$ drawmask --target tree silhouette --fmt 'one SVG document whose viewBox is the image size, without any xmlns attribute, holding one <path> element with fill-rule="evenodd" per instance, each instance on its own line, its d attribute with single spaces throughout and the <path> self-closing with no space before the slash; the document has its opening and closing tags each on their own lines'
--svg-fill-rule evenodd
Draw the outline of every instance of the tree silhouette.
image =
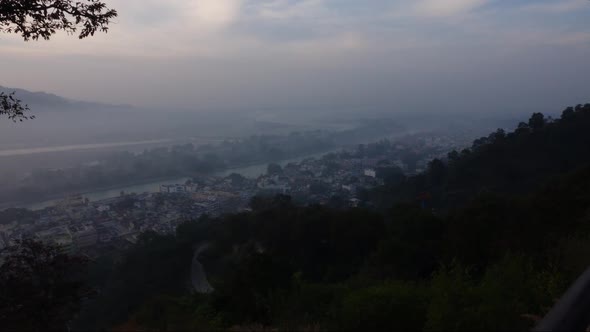
<svg viewBox="0 0 590 332">
<path fill-rule="evenodd" d="M 71 0 L 0 0 L 0 32 L 21 34 L 25 41 L 42 39 L 49 40 L 59 29 L 73 35 L 81 27 L 79 35 L 80 39 L 93 36 L 96 31 L 107 32 L 108 26 L 117 15 L 117 11 L 107 8 L 105 3 L 98 0 L 75 1 Z"/>
<path fill-rule="evenodd" d="M 78 37 L 82 39 L 94 35 L 97 31 L 108 32 L 108 26 L 117 15 L 116 10 L 107 8 L 106 4 L 98 0 L 0 0 L 0 32 L 20 34 L 25 41 L 42 39 L 46 40 L 59 31 L 64 31 L 69 34 L 73 34 L 79 32 Z M 0 116 L 5 115 L 13 121 L 22 121 L 34 117 L 24 115 L 25 111 L 29 110 L 27 105 L 25 105 L 12 94 L 7 94 L 0 92 Z"/>
<path fill-rule="evenodd" d="M 28 116 L 25 114 L 29 109 L 28 105 L 22 103 L 22 101 L 18 99 L 14 96 L 14 92 L 10 94 L 6 94 L 0 91 L 0 115 L 6 115 L 10 119 L 15 122 L 34 118 L 34 116 Z"/>
<path fill-rule="evenodd" d="M 73 256 L 63 253 L 59 247 L 52 246 L 31 240 L 22 240 L 4 250 L 4 261 L 0 267 L 0 324 L 3 330 L 24 330 L 28 331 L 59 330 L 65 329 L 68 322 L 79 309 L 82 300 L 93 294 L 92 290 L 84 285 L 83 274 L 88 260 L 81 256 Z"/>
<path fill-rule="evenodd" d="M 542 128 L 543 128 L 546 123 L 545 116 L 541 113 L 533 113 L 533 114 L 529 120 L 528 124 L 529 126 L 532 130 L 538 130 Z"/>
</svg>

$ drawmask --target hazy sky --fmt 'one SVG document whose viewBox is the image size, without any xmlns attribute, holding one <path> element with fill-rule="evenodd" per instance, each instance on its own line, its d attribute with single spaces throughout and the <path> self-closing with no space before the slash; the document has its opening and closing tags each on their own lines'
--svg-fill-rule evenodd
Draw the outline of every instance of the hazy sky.
<svg viewBox="0 0 590 332">
<path fill-rule="evenodd" d="M 80 41 L 74 36 L 58 35 L 50 41 L 24 42 L 16 35 L 0 35 L 0 85 L 52 92 L 72 98 L 96 101 L 174 108 L 215 109 L 253 109 L 261 107 L 292 109 L 348 109 L 510 111 L 516 109 L 528 110 L 539 106 L 551 108 L 590 100 L 590 1 L 584 0 L 105 0 L 109 6 L 119 11 L 119 17 L 108 33 Z"/>
</svg>

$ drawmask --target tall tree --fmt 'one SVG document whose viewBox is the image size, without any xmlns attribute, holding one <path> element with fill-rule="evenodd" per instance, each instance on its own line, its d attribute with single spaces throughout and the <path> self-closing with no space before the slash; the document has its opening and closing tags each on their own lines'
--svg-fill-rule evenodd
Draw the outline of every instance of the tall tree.
<svg viewBox="0 0 590 332">
<path fill-rule="evenodd" d="M 69 34 L 74 34 L 79 32 L 78 37 L 82 39 L 94 35 L 97 31 L 108 32 L 108 26 L 117 15 L 116 10 L 110 9 L 101 0 L 0 0 L 0 32 L 20 34 L 25 41 L 43 39 L 47 40 L 59 31 L 64 31 Z M 28 106 L 24 104 L 12 94 L 7 94 L 0 92 L 0 116 L 5 116 L 14 121 L 21 121 L 34 117 L 26 116 L 25 112 L 28 111 Z"/>
<path fill-rule="evenodd" d="M 80 256 L 73 256 L 63 253 L 59 247 L 52 246 L 29 240 L 25 240 L 7 248 L 3 251 L 4 261 L 0 266 L 0 324 L 3 330 L 21 330 L 28 331 L 61 330 L 66 329 L 68 323 L 79 309 L 82 300 L 94 292 L 83 284 L 83 275 L 87 262 L 87 258 Z"/>
<path fill-rule="evenodd" d="M 534 130 L 538 130 L 542 128 L 543 128 L 546 123 L 546 119 L 542 113 L 533 113 L 533 114 L 529 120 L 528 124 L 531 129 Z"/>
</svg>

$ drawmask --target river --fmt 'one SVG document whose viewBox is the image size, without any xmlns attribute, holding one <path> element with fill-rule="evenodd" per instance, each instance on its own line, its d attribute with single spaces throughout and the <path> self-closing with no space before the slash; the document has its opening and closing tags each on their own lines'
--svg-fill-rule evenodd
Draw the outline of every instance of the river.
<svg viewBox="0 0 590 332">
<path fill-rule="evenodd" d="M 106 190 L 91 191 L 83 194 L 84 197 L 88 198 L 90 202 L 103 200 L 111 198 L 118 197 L 122 191 L 126 193 L 131 193 L 158 192 L 161 185 L 170 184 L 179 184 L 184 183 L 191 178 L 185 177 L 172 178 L 132 185 L 123 186 Z M 256 178 L 261 175 L 265 174 L 268 163 L 262 163 L 243 167 L 231 168 L 216 172 L 212 175 L 222 177 L 230 175 L 232 173 L 236 173 L 248 178 Z M 40 210 L 54 205 L 64 199 L 62 198 L 32 203 L 17 205 L 15 207 L 25 208 L 33 210 Z M 338 149 L 299 157 L 281 161 L 276 163 L 283 166 L 289 163 L 298 162 L 310 158 L 316 158 L 332 152 L 342 150 Z"/>
<path fill-rule="evenodd" d="M 209 248 L 209 244 L 206 243 L 199 246 L 194 252 L 192 261 L 191 266 L 191 281 L 193 290 L 200 294 L 208 294 L 214 291 L 214 289 L 209 282 L 202 264 L 198 261 L 198 257 L 201 253 Z"/>
<path fill-rule="evenodd" d="M 123 147 L 151 145 L 156 144 L 173 142 L 173 139 L 161 139 L 157 140 L 151 140 L 127 142 L 106 143 L 96 144 L 84 144 L 60 146 L 30 148 L 28 148 L 5 150 L 0 150 L 0 157 L 21 156 L 23 155 L 40 154 L 73 151 L 83 151 L 112 148 Z"/>
</svg>

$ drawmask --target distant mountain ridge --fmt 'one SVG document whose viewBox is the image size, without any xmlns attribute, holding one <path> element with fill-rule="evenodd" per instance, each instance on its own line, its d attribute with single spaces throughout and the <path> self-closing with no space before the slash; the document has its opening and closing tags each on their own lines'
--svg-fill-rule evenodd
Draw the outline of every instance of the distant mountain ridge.
<svg viewBox="0 0 590 332">
<path fill-rule="evenodd" d="M 129 105 L 116 105 L 93 102 L 81 101 L 70 99 L 50 93 L 39 91 L 40 92 L 35 92 L 19 88 L 13 88 L 5 87 L 0 85 L 0 93 L 4 93 L 9 94 L 14 92 L 15 97 L 19 99 L 33 109 L 50 110 L 58 111 L 61 110 L 71 110 L 104 109 L 116 109 L 133 108 Z"/>
</svg>

